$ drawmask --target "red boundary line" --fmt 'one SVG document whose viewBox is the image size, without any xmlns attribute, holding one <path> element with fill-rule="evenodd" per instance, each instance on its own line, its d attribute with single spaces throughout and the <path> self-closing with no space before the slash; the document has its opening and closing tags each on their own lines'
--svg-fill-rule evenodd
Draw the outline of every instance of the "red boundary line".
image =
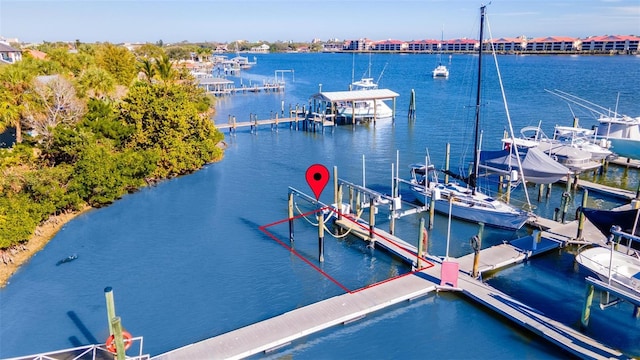
<svg viewBox="0 0 640 360">
<path fill-rule="evenodd" d="M 290 246 L 285 243 L 272 233 L 266 229 L 289 221 L 289 218 L 285 218 L 266 225 L 260 226 L 259 229 L 272 239 L 291 252 L 318 272 L 334 283 L 346 292 L 352 294 L 359 292 L 366 289 L 374 287 L 404 276 L 412 275 L 423 270 L 434 266 L 435 265 L 423 257 L 419 258 L 430 266 L 425 266 L 410 272 L 389 278 L 363 287 L 355 290 L 351 290 L 335 279 L 317 266 Z M 310 211 L 293 217 L 292 220 L 322 211 L 329 210 L 350 221 L 367 231 L 369 229 L 351 217 L 351 216 L 343 214 L 330 206 L 325 206 L 319 209 Z M 382 238 L 409 253 L 417 255 L 417 253 L 408 249 L 396 242 L 381 235 L 374 231 L 374 234 Z"/>
</svg>

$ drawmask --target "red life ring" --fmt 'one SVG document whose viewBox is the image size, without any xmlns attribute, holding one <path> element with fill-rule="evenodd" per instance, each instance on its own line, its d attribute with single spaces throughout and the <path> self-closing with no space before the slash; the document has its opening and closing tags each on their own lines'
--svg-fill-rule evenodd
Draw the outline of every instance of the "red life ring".
<svg viewBox="0 0 640 360">
<path fill-rule="evenodd" d="M 112 334 L 107 338 L 106 343 L 106 349 L 112 353 L 116 353 L 117 351 L 115 341 L 115 336 Z M 125 351 L 131 347 L 132 343 L 132 335 L 128 332 L 124 330 L 123 329 L 122 333 L 124 345 L 124 349 Z"/>
</svg>

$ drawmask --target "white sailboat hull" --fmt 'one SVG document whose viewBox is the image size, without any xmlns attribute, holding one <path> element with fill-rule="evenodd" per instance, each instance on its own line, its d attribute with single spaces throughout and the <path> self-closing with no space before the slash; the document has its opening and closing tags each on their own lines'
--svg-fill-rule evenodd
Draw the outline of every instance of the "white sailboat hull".
<svg viewBox="0 0 640 360">
<path fill-rule="evenodd" d="M 430 204 L 432 194 L 439 193 L 443 196 L 439 199 L 436 195 L 435 207 L 435 211 L 448 216 L 451 207 L 451 216 L 455 218 L 477 223 L 483 223 L 488 226 L 499 228 L 514 230 L 520 229 L 526 222 L 529 217 L 527 213 L 516 209 L 507 204 L 478 192 L 474 196 L 471 191 L 458 185 L 452 184 L 445 185 L 441 184 L 435 184 L 429 189 L 419 186 L 413 186 L 412 190 L 418 201 L 422 203 Z M 453 193 L 453 200 L 450 206 L 448 198 L 450 193 Z"/>
</svg>

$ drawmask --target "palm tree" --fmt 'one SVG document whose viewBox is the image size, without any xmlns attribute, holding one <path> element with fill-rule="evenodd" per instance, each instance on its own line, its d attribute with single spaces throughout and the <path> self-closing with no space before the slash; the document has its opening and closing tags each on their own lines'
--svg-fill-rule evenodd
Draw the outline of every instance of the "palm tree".
<svg viewBox="0 0 640 360">
<path fill-rule="evenodd" d="M 3 89 L 0 93 L 0 106 L 2 111 L 0 114 L 0 129 L 12 126 L 16 128 L 16 143 L 22 143 L 22 122 L 25 105 L 28 101 L 29 92 L 34 75 L 26 69 L 22 67 L 18 64 L 3 67 L 0 73 L 0 89 Z"/>
<path fill-rule="evenodd" d="M 156 68 L 154 65 L 154 61 L 151 59 L 142 59 L 139 64 L 138 67 L 140 71 L 144 74 L 148 82 L 151 83 L 154 76 L 155 76 L 156 72 Z"/>
<path fill-rule="evenodd" d="M 172 62 L 167 55 L 162 55 L 158 60 L 157 58 L 155 64 L 157 73 L 161 79 L 165 82 L 171 81 L 175 79 L 176 74 L 172 66 Z"/>
<path fill-rule="evenodd" d="M 79 93 L 82 96 L 88 95 L 89 97 L 100 98 L 110 94 L 115 88 L 115 80 L 111 74 L 104 69 L 93 66 L 83 71 L 77 81 L 77 85 Z"/>
</svg>

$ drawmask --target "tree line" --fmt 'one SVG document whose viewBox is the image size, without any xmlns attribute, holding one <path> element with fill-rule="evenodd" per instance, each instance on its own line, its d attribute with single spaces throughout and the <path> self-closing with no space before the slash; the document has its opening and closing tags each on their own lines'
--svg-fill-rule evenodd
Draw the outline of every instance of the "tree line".
<svg viewBox="0 0 640 360">
<path fill-rule="evenodd" d="M 210 118 L 214 110 L 214 99 L 198 88 L 186 69 L 176 68 L 163 48 L 149 43 L 134 53 L 123 47 L 110 44 L 77 44 L 72 50 L 67 44 L 45 44 L 39 49 L 47 54 L 44 60 L 36 59 L 25 52 L 22 61 L 0 67 L 0 132 L 15 130 L 15 144 L 0 147 L 0 249 L 7 249 L 29 239 L 37 226 L 52 215 L 78 210 L 86 206 L 100 207 L 111 203 L 125 194 L 157 181 L 193 172 L 206 164 L 221 159 L 224 150 L 219 146 L 224 137 L 215 127 Z"/>
</svg>

